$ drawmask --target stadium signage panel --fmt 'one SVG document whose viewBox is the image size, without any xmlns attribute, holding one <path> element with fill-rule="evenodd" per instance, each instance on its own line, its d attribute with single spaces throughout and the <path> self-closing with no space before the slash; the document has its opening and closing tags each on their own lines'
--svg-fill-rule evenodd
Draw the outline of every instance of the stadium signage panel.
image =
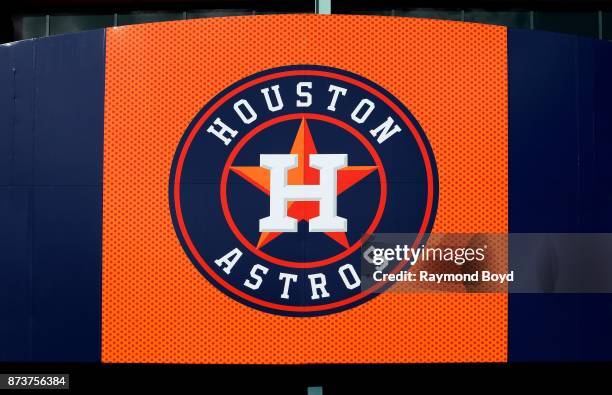
<svg viewBox="0 0 612 395">
<path fill-rule="evenodd" d="M 514 359 L 557 359 L 576 350 L 559 339 L 580 339 L 582 358 L 602 359 L 607 338 L 576 333 L 578 326 L 562 325 L 570 315 L 610 324 L 609 300 L 598 294 L 585 301 L 491 292 L 473 292 L 472 282 L 459 282 L 452 288 L 394 292 L 406 285 L 391 281 L 364 281 L 362 259 L 375 235 L 413 235 L 410 241 L 379 238 L 381 248 L 429 246 L 435 235 L 503 235 L 534 232 L 610 232 L 609 180 L 611 171 L 610 102 L 612 55 L 609 42 L 481 24 L 408 18 L 328 15 L 273 15 L 202 19 L 126 26 L 24 41 L 0 46 L 0 182 L 1 249 L 4 253 L 0 268 L 0 315 L 5 318 L 0 346 L 0 361 L 97 361 L 123 363 L 208 363 L 255 364 L 461 362 L 499 362 Z M 486 249 L 501 269 L 490 273 L 513 273 L 511 242 Z M 400 260 L 384 264 L 383 274 L 400 276 L 420 268 Z M 450 263 L 448 268 L 460 276 L 470 263 Z M 479 241 L 449 247 L 478 248 L 488 243 Z M 572 306 L 590 306 L 588 311 L 573 312 Z M 501 290 L 511 278 L 497 277 Z M 393 333 L 392 341 L 376 334 Z"/>
</svg>

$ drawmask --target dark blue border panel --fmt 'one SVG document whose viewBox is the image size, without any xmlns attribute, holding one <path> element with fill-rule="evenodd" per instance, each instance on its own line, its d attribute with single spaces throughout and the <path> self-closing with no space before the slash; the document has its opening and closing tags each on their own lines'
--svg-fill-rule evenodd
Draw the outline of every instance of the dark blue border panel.
<svg viewBox="0 0 612 395">
<path fill-rule="evenodd" d="M 104 30 L 25 41 L 0 47 L 0 142 L 3 146 L 0 150 L 0 247 L 3 252 L 0 261 L 0 361 L 55 361 L 60 362 L 99 361 L 101 346 L 101 269 L 103 125 L 105 41 Z"/>
<path fill-rule="evenodd" d="M 1 253 L 0 262 L 0 361 L 27 361 L 31 359 L 32 309 L 31 283 L 32 263 L 31 224 L 32 142 L 32 115 L 34 67 L 33 69 L 34 49 L 32 40 L 0 46 L 0 249 Z"/>
<path fill-rule="evenodd" d="M 612 43 L 558 34 L 517 30 L 508 30 L 509 141 L 509 231 L 515 233 L 579 233 L 612 232 L 612 110 L 612 74 Z M 612 294 L 511 294 L 509 298 L 509 360 L 516 361 L 612 360 Z"/>
<path fill-rule="evenodd" d="M 100 163 L 103 153 L 103 124 L 104 70 L 105 62 L 103 29 L 35 41 L 36 56 L 35 61 L 37 90 L 36 94 L 35 121 L 36 128 L 35 141 L 35 159 L 34 164 L 35 182 L 41 185 L 96 185 L 100 184 L 101 168 Z"/>
<path fill-rule="evenodd" d="M 101 263 L 101 238 L 102 218 L 100 210 L 100 191 L 98 187 L 84 187 L 78 186 L 41 188 L 35 192 L 32 202 L 34 247 L 32 252 L 33 268 L 32 276 L 33 322 L 32 345 L 32 359 L 36 361 L 100 361 Z"/>
<path fill-rule="evenodd" d="M 32 356 L 31 341 L 32 310 L 31 283 L 32 264 L 31 253 L 31 244 L 30 191 L 24 188 L 1 186 L 0 192 L 0 247 L 2 258 L 0 262 L 0 361 L 30 361 Z"/>
<path fill-rule="evenodd" d="M 6 186 L 11 185 L 31 185 L 33 178 L 33 139 L 34 83 L 35 79 L 34 68 L 34 42 L 30 40 L 8 45 L 0 46 L 0 85 L 2 89 L 0 96 L 0 185 Z"/>
<path fill-rule="evenodd" d="M 593 93 L 592 107 L 582 110 L 592 115 L 592 132 L 587 135 L 591 140 L 582 144 L 583 150 L 583 157 L 587 158 L 586 153 L 588 149 L 592 149 L 593 154 L 585 164 L 583 191 L 589 198 L 584 200 L 586 224 L 595 232 L 612 232 L 612 71 L 612 42 L 584 40 L 585 42 L 580 47 L 584 53 L 590 50 L 592 69 L 591 78 L 589 82 Z M 583 70 L 583 74 L 587 74 L 587 70 Z M 586 164 L 590 165 L 587 169 Z"/>
<path fill-rule="evenodd" d="M 579 170 L 576 164 L 579 158 L 578 145 L 578 128 L 579 120 L 576 108 L 576 58 L 575 54 L 576 38 L 572 36 L 508 29 L 509 148 L 509 219 L 511 232 L 572 232 L 578 228 L 578 198 Z"/>
<path fill-rule="evenodd" d="M 12 110 L 14 106 L 14 75 L 9 51 L 4 50 L 0 50 L 0 87 L 3 89 L 0 89 L 0 186 L 8 186 L 10 178 L 11 159 L 11 149 L 13 136 L 12 132 L 13 124 L 13 114 Z"/>
</svg>

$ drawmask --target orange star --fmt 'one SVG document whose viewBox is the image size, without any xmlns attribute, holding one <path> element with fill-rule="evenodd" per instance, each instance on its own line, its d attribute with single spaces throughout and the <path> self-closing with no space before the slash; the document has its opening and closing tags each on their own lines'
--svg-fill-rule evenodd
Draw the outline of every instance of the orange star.
<svg viewBox="0 0 612 395">
<path fill-rule="evenodd" d="M 292 147 L 290 153 L 298 155 L 298 167 L 288 170 L 288 185 L 319 185 L 319 171 L 310 167 L 309 163 L 310 155 L 318 153 L 313 140 L 306 120 L 303 118 Z M 270 177 L 269 170 L 258 166 L 233 166 L 229 169 L 268 195 L 270 194 Z M 347 166 L 337 171 L 337 196 L 342 193 L 377 169 L 377 166 Z M 319 215 L 319 202 L 313 201 L 292 201 L 288 203 L 287 215 L 299 221 L 307 221 Z M 282 234 L 282 232 L 261 232 L 257 247 L 261 248 Z M 350 246 L 345 232 L 325 232 L 326 235 L 346 248 Z"/>
</svg>

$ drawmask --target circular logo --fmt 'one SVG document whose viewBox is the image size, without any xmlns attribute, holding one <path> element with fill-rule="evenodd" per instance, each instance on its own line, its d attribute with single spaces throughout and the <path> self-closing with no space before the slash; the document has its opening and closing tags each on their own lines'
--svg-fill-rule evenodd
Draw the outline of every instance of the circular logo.
<svg viewBox="0 0 612 395">
<path fill-rule="evenodd" d="M 417 233 L 416 244 L 433 226 L 437 204 L 438 182 L 434 155 L 423 131 L 407 109 L 384 89 L 363 77 L 335 68 L 308 65 L 276 68 L 247 77 L 222 91 L 198 113 L 187 129 L 176 151 L 170 175 L 169 200 L 175 230 L 185 251 L 198 270 L 216 287 L 239 302 L 269 313 L 294 316 L 309 316 L 334 313 L 351 308 L 370 300 L 391 284 L 361 281 L 361 246 L 372 233 Z M 403 263 L 398 263 L 390 272 L 402 271 Z"/>
</svg>

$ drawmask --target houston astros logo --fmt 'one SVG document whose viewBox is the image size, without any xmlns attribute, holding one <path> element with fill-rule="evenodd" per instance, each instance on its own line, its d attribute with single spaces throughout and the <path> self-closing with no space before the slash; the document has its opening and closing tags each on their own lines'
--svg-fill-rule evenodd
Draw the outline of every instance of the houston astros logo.
<svg viewBox="0 0 612 395">
<path fill-rule="evenodd" d="M 407 109 L 385 90 L 365 78 L 342 70 L 319 66 L 290 66 L 265 71 L 241 80 L 220 93 L 199 112 L 187 129 L 177 149 L 170 175 L 170 208 L 177 234 L 187 254 L 198 270 L 216 287 L 239 302 L 269 313 L 296 316 L 310 316 L 340 312 L 368 301 L 390 284 L 367 284 L 361 280 L 360 248 L 371 233 L 414 233 L 423 236 L 433 225 L 437 203 L 437 173 L 434 157 L 425 135 Z M 402 270 L 400 263 L 392 271 Z"/>
</svg>

